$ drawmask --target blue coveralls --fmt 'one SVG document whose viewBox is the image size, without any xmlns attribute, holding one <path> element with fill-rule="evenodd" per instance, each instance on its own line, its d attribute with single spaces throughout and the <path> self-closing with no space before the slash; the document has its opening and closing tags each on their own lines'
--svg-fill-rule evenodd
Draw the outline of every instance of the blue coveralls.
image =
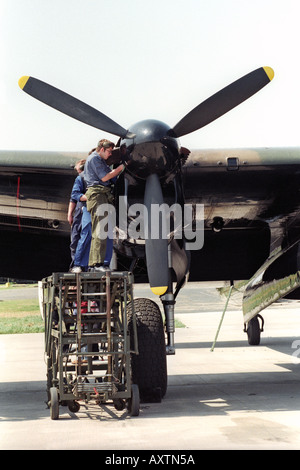
<svg viewBox="0 0 300 470">
<path fill-rule="evenodd" d="M 78 240 L 73 262 L 73 266 L 80 266 L 83 270 L 87 270 L 88 265 L 91 240 L 91 216 L 86 207 L 86 202 L 80 201 L 80 197 L 86 193 L 86 184 L 84 180 L 84 175 L 82 172 L 75 180 L 71 194 L 71 201 L 76 202 L 76 211 L 78 205 L 82 217 L 77 217 L 75 222 L 76 226 L 74 232 L 74 237 Z M 113 244 L 113 239 L 108 239 L 108 240 L 105 258 L 105 264 L 109 264 L 112 256 Z M 73 231 L 74 220 L 73 218 L 72 233 Z"/>
<path fill-rule="evenodd" d="M 86 186 L 83 177 L 83 172 L 75 179 L 71 194 L 71 201 L 76 203 L 76 207 L 75 211 L 77 210 L 77 206 L 79 206 L 81 217 L 76 218 L 76 226 L 74 231 L 76 231 L 75 238 L 77 238 L 77 244 L 74 256 L 73 266 L 79 266 L 83 268 L 83 269 L 87 268 L 90 248 L 91 238 L 91 219 L 89 214 L 86 208 L 86 202 L 80 201 L 80 197 L 85 194 Z M 72 233 L 73 231 L 74 220 L 73 218 Z"/>
<path fill-rule="evenodd" d="M 76 203 L 77 202 L 76 201 L 70 201 L 75 202 L 76 206 L 73 215 L 73 220 L 71 228 L 71 234 L 70 236 L 71 240 L 70 244 L 71 260 L 70 267 L 71 269 L 74 265 L 74 259 L 78 242 L 80 238 L 81 229 L 82 213 L 82 203 L 80 202 Z"/>
</svg>

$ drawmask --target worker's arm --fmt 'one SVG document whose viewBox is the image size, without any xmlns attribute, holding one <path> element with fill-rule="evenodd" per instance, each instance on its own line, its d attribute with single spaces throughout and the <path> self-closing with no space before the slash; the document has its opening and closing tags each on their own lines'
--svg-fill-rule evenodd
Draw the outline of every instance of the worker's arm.
<svg viewBox="0 0 300 470">
<path fill-rule="evenodd" d="M 117 176 L 125 169 L 125 165 L 123 163 L 116 168 L 110 172 L 106 174 L 102 179 L 101 177 L 101 181 L 105 182 Z"/>
<path fill-rule="evenodd" d="M 69 204 L 68 210 L 68 214 L 67 218 L 70 225 L 72 225 L 73 221 L 73 215 L 76 205 L 76 203 L 72 201 L 70 201 Z"/>
</svg>

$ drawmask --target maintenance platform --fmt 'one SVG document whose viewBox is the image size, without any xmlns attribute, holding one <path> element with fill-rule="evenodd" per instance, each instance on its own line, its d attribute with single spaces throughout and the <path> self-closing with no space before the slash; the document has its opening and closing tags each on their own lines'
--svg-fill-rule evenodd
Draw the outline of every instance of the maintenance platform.
<svg viewBox="0 0 300 470">
<path fill-rule="evenodd" d="M 47 366 L 47 393 L 51 419 L 55 420 L 59 418 L 59 404 L 67 405 L 72 413 L 80 410 L 80 399 L 88 403 L 91 399 L 100 404 L 111 401 L 118 411 L 126 407 L 132 416 L 139 416 L 140 402 L 138 383 L 132 383 L 131 356 L 138 353 L 137 330 L 133 299 L 133 275 L 129 272 L 109 272 L 103 273 L 54 273 L 41 281 L 43 294 L 42 308 L 45 325 L 45 351 Z"/>
</svg>

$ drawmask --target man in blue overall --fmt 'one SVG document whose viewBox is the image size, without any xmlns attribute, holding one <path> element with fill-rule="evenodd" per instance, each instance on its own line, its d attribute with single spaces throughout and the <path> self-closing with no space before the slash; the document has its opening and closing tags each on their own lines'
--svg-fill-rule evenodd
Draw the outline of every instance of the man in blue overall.
<svg viewBox="0 0 300 470">
<path fill-rule="evenodd" d="M 73 198 L 71 193 L 68 210 L 67 218 L 69 223 L 71 227 L 71 232 L 70 236 L 71 240 L 70 244 L 71 260 L 70 268 L 74 267 L 74 259 L 77 246 L 80 236 L 81 231 L 82 209 L 82 203 Z M 79 176 L 83 172 L 84 166 L 86 159 L 81 159 L 75 164 L 74 168 Z"/>
<path fill-rule="evenodd" d="M 71 246 L 70 244 L 72 260 L 70 272 L 79 272 L 87 270 L 91 240 L 91 218 L 86 206 L 86 198 L 85 194 L 86 190 L 86 184 L 83 177 L 84 173 L 83 172 L 86 160 L 82 159 L 75 165 L 78 175 L 75 181 L 72 189 L 69 207 L 68 219 L 72 226 L 71 241 Z"/>
</svg>

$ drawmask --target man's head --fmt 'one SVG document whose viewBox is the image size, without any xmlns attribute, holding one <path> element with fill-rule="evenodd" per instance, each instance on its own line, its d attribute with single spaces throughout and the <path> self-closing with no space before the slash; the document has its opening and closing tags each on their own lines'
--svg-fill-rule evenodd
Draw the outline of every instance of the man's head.
<svg viewBox="0 0 300 470">
<path fill-rule="evenodd" d="M 86 159 L 82 159 L 80 160 L 75 164 L 74 168 L 77 172 L 79 174 L 84 170 L 84 166 L 86 161 Z"/>
<path fill-rule="evenodd" d="M 96 151 L 104 160 L 106 160 L 112 155 L 112 151 L 115 145 L 114 144 L 114 143 L 106 139 L 103 139 L 98 142 L 98 145 Z"/>
</svg>

